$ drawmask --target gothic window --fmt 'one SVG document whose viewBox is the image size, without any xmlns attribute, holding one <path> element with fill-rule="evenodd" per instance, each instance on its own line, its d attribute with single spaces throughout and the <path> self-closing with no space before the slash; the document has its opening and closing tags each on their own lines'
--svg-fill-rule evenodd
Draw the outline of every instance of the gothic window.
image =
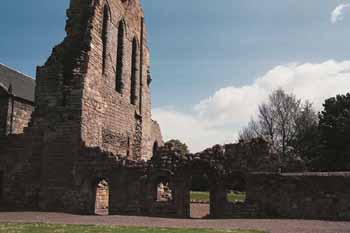
<svg viewBox="0 0 350 233">
<path fill-rule="evenodd" d="M 123 73 L 123 68 L 124 48 L 124 39 L 125 27 L 124 22 L 122 19 L 119 23 L 118 29 L 118 33 L 117 52 L 116 73 L 116 91 L 119 91 L 117 92 L 122 93 L 123 89 L 123 79 L 122 81 Z"/>
<path fill-rule="evenodd" d="M 131 68 L 131 83 L 130 100 L 131 104 L 136 105 L 137 95 L 136 97 L 137 87 L 137 48 L 137 43 L 136 38 L 134 38 L 132 44 L 132 49 Z"/>
<path fill-rule="evenodd" d="M 156 141 L 153 145 L 153 151 L 152 149 L 153 157 L 156 157 L 158 155 L 158 151 L 159 145 L 158 147 L 158 142 Z"/>
<path fill-rule="evenodd" d="M 104 8 L 103 17 L 102 33 L 101 38 L 102 36 L 102 47 L 103 45 L 102 52 L 102 71 L 104 75 L 106 67 L 107 51 L 107 40 L 108 28 L 109 14 L 107 4 Z"/>
</svg>

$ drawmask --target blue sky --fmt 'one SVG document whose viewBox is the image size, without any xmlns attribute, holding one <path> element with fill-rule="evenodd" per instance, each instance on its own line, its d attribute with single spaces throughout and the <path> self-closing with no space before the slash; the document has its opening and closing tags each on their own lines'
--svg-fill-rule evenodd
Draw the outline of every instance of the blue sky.
<svg viewBox="0 0 350 233">
<path fill-rule="evenodd" d="M 344 18 L 336 23 L 331 23 L 331 14 L 335 8 L 341 4 L 349 4 L 350 1 L 328 0 L 266 0 L 262 1 L 254 0 L 142 0 L 148 29 L 148 40 L 151 51 L 152 74 L 154 81 L 152 87 L 154 114 L 156 119 L 160 121 L 166 138 L 177 137 L 188 142 L 193 150 L 199 150 L 206 146 L 210 146 L 209 142 L 217 143 L 230 142 L 239 129 L 248 120 L 247 113 L 253 114 L 254 100 L 246 114 L 242 114 L 241 106 L 236 104 L 234 100 L 240 99 L 242 106 L 255 98 L 244 92 L 257 85 L 258 79 L 272 79 L 275 84 L 292 73 L 293 85 L 284 83 L 280 85 L 291 91 L 298 92 L 297 83 L 309 79 L 310 70 L 319 69 L 321 73 L 344 74 L 350 54 L 350 28 L 350 8 L 344 8 L 342 14 Z M 0 19 L 1 42 L 0 47 L 0 61 L 34 77 L 36 65 L 43 64 L 54 46 L 64 39 L 65 11 L 69 4 L 69 0 L 2 0 L 2 13 Z M 174 129 L 169 122 L 178 121 L 178 125 L 189 124 L 198 124 L 200 129 Z M 321 95 L 304 95 L 317 103 L 334 93 L 328 91 Z M 327 78 L 334 79 L 328 75 L 319 84 L 330 83 Z M 345 91 L 342 89 L 334 89 L 336 93 Z M 237 115 L 247 119 L 233 119 Z M 284 72 L 287 68 L 287 73 L 280 73 L 279 67 Z M 225 112 L 225 108 L 232 108 L 229 112 Z M 304 64 L 314 64 L 308 68 Z M 281 76 L 271 78 L 271 74 Z"/>
</svg>

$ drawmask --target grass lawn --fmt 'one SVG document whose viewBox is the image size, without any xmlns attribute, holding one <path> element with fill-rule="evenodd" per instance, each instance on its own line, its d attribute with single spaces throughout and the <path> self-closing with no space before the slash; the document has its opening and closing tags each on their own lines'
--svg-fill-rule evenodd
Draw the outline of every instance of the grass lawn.
<svg viewBox="0 0 350 233">
<path fill-rule="evenodd" d="M 209 201 L 209 193 L 207 192 L 191 192 L 191 200 L 204 201 Z M 244 202 L 245 198 L 245 193 L 236 193 L 230 192 L 228 195 L 228 201 L 233 202 L 238 202 L 236 201 Z"/>
<path fill-rule="evenodd" d="M 0 224 L 0 232 L 3 233 L 265 233 L 261 231 L 243 230 L 221 230 L 185 229 L 178 229 L 156 228 L 150 228 L 128 227 L 119 227 L 97 226 L 92 226 L 70 225 L 59 225 L 37 224 Z"/>
</svg>

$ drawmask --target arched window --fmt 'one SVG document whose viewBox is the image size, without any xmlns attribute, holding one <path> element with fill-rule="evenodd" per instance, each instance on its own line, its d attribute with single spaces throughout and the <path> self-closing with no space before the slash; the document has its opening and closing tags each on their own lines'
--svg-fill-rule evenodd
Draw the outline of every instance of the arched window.
<svg viewBox="0 0 350 233">
<path fill-rule="evenodd" d="M 136 38 L 134 38 L 132 44 L 132 49 L 131 68 L 131 83 L 130 96 L 130 100 L 131 104 L 136 105 L 137 95 L 136 96 L 137 90 L 137 42 Z"/>
<path fill-rule="evenodd" d="M 123 74 L 123 68 L 124 48 L 124 32 L 125 34 L 124 22 L 122 19 L 119 23 L 118 30 L 118 36 L 117 53 L 116 72 L 116 91 L 119 91 L 117 92 L 122 93 L 123 89 L 123 79 L 122 81 Z"/>
<path fill-rule="evenodd" d="M 109 15 L 108 8 L 107 4 L 104 8 L 103 17 L 102 33 L 101 38 L 102 36 L 102 47 L 103 45 L 102 52 L 102 72 L 104 75 L 106 67 L 107 47 L 107 41 L 108 27 Z"/>
<path fill-rule="evenodd" d="M 157 141 L 156 141 L 153 146 L 153 157 L 156 157 L 158 153 L 158 148 L 159 146 Z"/>
<path fill-rule="evenodd" d="M 173 201 L 173 191 L 169 182 L 166 178 L 159 180 L 156 187 L 156 201 L 159 202 L 169 202 Z"/>
</svg>

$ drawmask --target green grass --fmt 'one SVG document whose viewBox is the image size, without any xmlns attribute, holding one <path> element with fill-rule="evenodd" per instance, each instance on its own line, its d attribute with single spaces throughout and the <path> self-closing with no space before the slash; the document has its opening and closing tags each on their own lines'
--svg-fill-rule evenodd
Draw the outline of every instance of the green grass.
<svg viewBox="0 0 350 233">
<path fill-rule="evenodd" d="M 191 200 L 202 201 L 210 202 L 209 201 L 209 193 L 207 192 L 191 192 Z M 236 193 L 230 192 L 228 195 L 228 201 L 233 202 L 238 202 L 236 201 L 244 202 L 246 197 L 245 198 L 245 193 Z"/>
<path fill-rule="evenodd" d="M 0 232 L 3 233 L 263 233 L 262 231 L 246 230 L 219 230 L 187 229 L 180 229 L 158 228 L 152 228 L 130 227 L 120 227 L 98 226 L 92 226 L 70 225 L 60 225 L 38 224 L 0 224 Z"/>
</svg>

